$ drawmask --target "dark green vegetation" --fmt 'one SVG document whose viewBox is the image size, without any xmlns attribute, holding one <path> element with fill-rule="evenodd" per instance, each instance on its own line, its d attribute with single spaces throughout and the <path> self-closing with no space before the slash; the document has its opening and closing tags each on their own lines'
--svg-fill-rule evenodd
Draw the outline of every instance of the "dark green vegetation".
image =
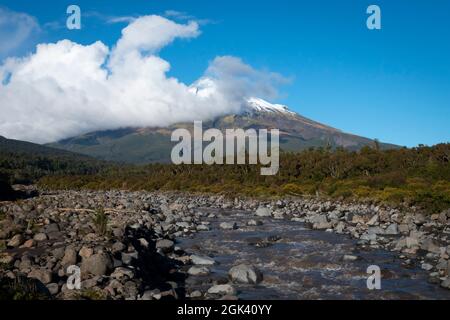
<svg viewBox="0 0 450 320">
<path fill-rule="evenodd" d="M 2 191 L 7 189 L 8 182 L 14 184 L 27 184 L 37 181 L 40 177 L 56 174 L 67 174 L 71 175 L 80 174 L 93 174 L 98 172 L 105 167 L 105 163 L 86 156 L 73 153 L 22 141 L 7 139 L 0 136 L 0 184 Z"/>
<path fill-rule="evenodd" d="M 97 209 L 93 217 L 93 221 L 97 234 L 102 235 L 106 235 L 108 226 L 108 217 L 103 208 L 98 208 L 100 209 Z"/>
<path fill-rule="evenodd" d="M 171 142 L 171 133 L 177 128 L 185 128 L 192 131 L 192 123 L 179 123 L 166 128 L 129 128 L 95 132 L 63 140 L 49 145 L 52 147 L 88 155 L 100 159 L 134 164 L 163 163 L 170 163 L 171 150 L 175 143 Z M 350 150 L 358 150 L 365 146 L 373 146 L 373 140 L 346 133 L 303 117 L 294 113 L 254 111 L 236 115 L 229 115 L 220 117 L 213 121 L 203 122 L 203 129 L 216 128 L 222 130 L 233 128 L 254 129 L 281 128 L 280 145 L 281 149 L 287 152 L 297 152 L 313 147 L 322 147 L 331 146 L 332 148 L 343 147 Z M 380 149 L 396 148 L 396 146 L 380 143 Z"/>
<path fill-rule="evenodd" d="M 282 153 L 280 161 L 280 169 L 278 175 L 265 177 L 260 175 L 259 167 L 248 165 L 186 165 L 178 166 L 166 164 L 153 164 L 142 166 L 121 166 L 117 165 L 106 167 L 96 174 L 64 175 L 44 176 L 39 182 L 42 187 L 54 189 L 79 188 L 98 189 L 159 190 L 175 190 L 201 192 L 223 193 L 231 196 L 236 195 L 275 197 L 290 195 L 301 196 L 317 196 L 344 199 L 354 199 L 408 206 L 414 205 L 422 207 L 431 212 L 437 212 L 450 207 L 450 144 L 442 144 L 431 147 L 424 147 L 381 150 L 376 143 L 373 147 L 365 147 L 358 151 L 351 151 L 343 149 L 319 148 L 306 150 L 300 153 Z"/>
<path fill-rule="evenodd" d="M 0 279 L 0 300 L 48 300 L 52 298 L 47 288 L 41 282 L 31 278 L 21 276 L 15 279 L 11 279 L 4 277 Z"/>
<path fill-rule="evenodd" d="M 98 161 L 85 156 L 28 143 L 0 138 L 0 180 L 3 195 L 10 190 L 7 179 L 12 183 L 38 183 L 41 187 L 53 189 L 116 189 L 162 191 L 177 190 L 183 191 L 221 193 L 232 196 L 239 195 L 265 197 L 279 197 L 288 195 L 301 196 L 317 196 L 344 199 L 355 199 L 387 203 L 395 205 L 420 206 L 431 212 L 436 212 L 450 207 L 450 144 L 442 144 L 431 147 L 405 148 L 383 150 L 377 142 L 358 151 L 330 147 L 311 148 L 298 153 L 281 153 L 279 175 L 265 177 L 260 175 L 260 167 L 250 165 L 187 165 L 177 166 L 169 164 L 123 165 Z"/>
</svg>

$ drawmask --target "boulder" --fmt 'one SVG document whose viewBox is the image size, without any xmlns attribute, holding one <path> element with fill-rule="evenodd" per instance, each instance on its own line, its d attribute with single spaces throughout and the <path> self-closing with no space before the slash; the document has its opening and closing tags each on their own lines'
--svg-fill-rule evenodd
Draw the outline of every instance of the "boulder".
<svg viewBox="0 0 450 320">
<path fill-rule="evenodd" d="M 195 255 L 191 255 L 190 258 L 193 264 L 196 265 L 213 265 L 217 262 L 211 258 L 202 256 Z"/>
<path fill-rule="evenodd" d="M 203 276 L 208 275 L 210 271 L 209 270 L 207 267 L 197 266 L 193 266 L 188 270 L 188 274 L 194 276 Z"/>
<path fill-rule="evenodd" d="M 232 222 L 223 222 L 220 224 L 220 228 L 224 230 L 234 230 L 238 229 L 238 227 L 236 223 L 234 222 L 230 223 Z"/>
<path fill-rule="evenodd" d="M 81 270 L 82 278 L 87 278 L 87 275 L 102 276 L 108 273 L 112 269 L 113 265 L 111 257 L 105 253 L 98 253 L 93 255 L 88 258 L 83 259 L 81 266 Z"/>
<path fill-rule="evenodd" d="M 61 264 L 64 268 L 65 267 L 72 265 L 75 265 L 77 262 L 77 252 L 74 248 L 70 247 L 67 247 L 65 251 L 64 256 L 62 259 Z"/>
<path fill-rule="evenodd" d="M 173 250 L 174 246 L 174 242 L 170 240 L 166 239 L 162 239 L 164 240 L 158 240 L 156 243 L 156 248 L 159 249 L 165 253 L 171 252 Z"/>
<path fill-rule="evenodd" d="M 327 216 L 318 214 L 319 215 L 315 215 L 309 219 L 309 222 L 312 223 L 314 229 L 322 230 L 329 229 L 333 226 L 332 225 L 329 221 L 328 223 Z"/>
<path fill-rule="evenodd" d="M 263 217 L 271 217 L 271 212 L 269 208 L 265 207 L 259 207 L 256 211 L 256 216 Z"/>
<path fill-rule="evenodd" d="M 20 234 L 16 234 L 8 241 L 7 246 L 10 247 L 18 247 L 23 244 L 24 241 L 24 237 Z"/>
<path fill-rule="evenodd" d="M 256 268 L 256 267 L 244 264 L 240 264 L 231 268 L 228 273 L 229 276 L 232 281 L 236 283 L 253 284 L 257 284 L 262 281 L 263 277 L 262 273 Z"/>
<path fill-rule="evenodd" d="M 236 291 L 235 292 L 235 288 L 228 284 L 223 284 L 219 285 L 215 285 L 207 290 L 209 294 L 230 295 L 234 295 Z"/>
<path fill-rule="evenodd" d="M 44 233 L 38 233 L 34 235 L 33 239 L 36 241 L 44 241 L 48 239 L 47 235 Z"/>
<path fill-rule="evenodd" d="M 397 235 L 399 233 L 398 229 L 398 225 L 397 223 L 393 223 L 389 225 L 385 230 L 385 234 L 388 235 Z"/>
<path fill-rule="evenodd" d="M 45 269 L 33 269 L 32 271 L 28 273 L 28 277 L 36 279 L 40 281 L 44 284 L 48 284 L 52 282 L 52 273 L 49 271 Z"/>
</svg>

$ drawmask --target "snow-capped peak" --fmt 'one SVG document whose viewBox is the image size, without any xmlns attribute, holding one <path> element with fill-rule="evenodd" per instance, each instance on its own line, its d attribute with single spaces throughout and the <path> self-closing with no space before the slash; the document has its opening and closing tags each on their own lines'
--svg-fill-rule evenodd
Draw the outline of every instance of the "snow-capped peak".
<svg viewBox="0 0 450 320">
<path fill-rule="evenodd" d="M 293 114 L 293 112 L 289 110 L 287 106 L 279 104 L 273 104 L 266 101 L 262 99 L 252 97 L 247 100 L 247 104 L 249 108 L 255 111 L 261 112 L 282 113 Z"/>
</svg>

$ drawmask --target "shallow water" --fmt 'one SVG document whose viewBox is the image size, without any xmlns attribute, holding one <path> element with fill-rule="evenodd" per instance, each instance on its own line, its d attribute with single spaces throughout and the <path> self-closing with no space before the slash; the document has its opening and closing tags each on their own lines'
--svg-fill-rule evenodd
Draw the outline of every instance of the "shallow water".
<svg viewBox="0 0 450 320">
<path fill-rule="evenodd" d="M 263 272 L 264 280 L 258 285 L 235 285 L 240 299 L 450 299 L 450 291 L 427 282 L 428 274 L 419 268 L 407 268 L 402 265 L 402 260 L 396 257 L 396 253 L 389 252 L 381 249 L 371 249 L 363 250 L 348 236 L 307 229 L 302 223 L 268 218 L 256 218 L 264 222 L 263 226 L 246 226 L 247 221 L 256 217 L 248 213 L 240 211 L 221 211 L 204 208 L 202 212 L 219 214 L 217 218 L 209 218 L 211 231 L 199 233 L 190 238 L 180 239 L 179 246 L 189 253 L 212 257 L 219 263 L 210 268 L 212 272 L 209 276 L 189 276 L 185 286 L 191 291 L 199 288 L 203 293 L 211 286 L 213 281 L 226 281 L 228 271 L 232 266 L 242 263 L 255 265 Z M 367 268 L 371 265 L 378 265 L 382 271 L 381 290 L 368 290 L 367 285 Z M 258 247 L 252 244 L 256 238 L 266 239 L 271 236 L 277 236 L 281 238 L 267 247 Z M 239 229 L 227 231 L 219 229 L 220 222 L 237 222 Z M 343 261 L 345 254 L 359 256 L 357 261 Z"/>
</svg>

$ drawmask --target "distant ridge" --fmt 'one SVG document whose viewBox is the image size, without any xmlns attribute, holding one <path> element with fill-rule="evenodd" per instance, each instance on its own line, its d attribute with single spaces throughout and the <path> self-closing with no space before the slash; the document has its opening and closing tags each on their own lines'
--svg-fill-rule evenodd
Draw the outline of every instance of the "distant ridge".
<svg viewBox="0 0 450 320">
<path fill-rule="evenodd" d="M 219 117 L 213 120 L 203 122 L 204 129 L 215 128 L 222 130 L 231 128 L 256 129 L 265 129 L 276 128 L 280 130 L 280 146 L 283 151 L 297 152 L 312 147 L 343 147 L 350 150 L 357 150 L 365 146 L 375 146 L 374 140 L 346 133 L 334 128 L 304 117 L 290 110 L 287 106 L 271 103 L 259 98 L 250 98 L 239 114 L 231 114 Z M 105 160 L 128 163 L 141 164 L 160 162 L 165 163 L 170 162 L 170 155 L 174 143 L 170 141 L 171 132 L 177 128 L 185 128 L 192 131 L 193 123 L 178 123 L 168 127 L 122 128 L 114 130 L 92 132 L 63 140 L 46 145 L 48 146 L 86 155 Z M 382 149 L 396 148 L 399 147 L 391 144 L 381 143 L 377 145 Z M 208 94 L 203 91 L 195 90 L 199 94 Z"/>
</svg>

